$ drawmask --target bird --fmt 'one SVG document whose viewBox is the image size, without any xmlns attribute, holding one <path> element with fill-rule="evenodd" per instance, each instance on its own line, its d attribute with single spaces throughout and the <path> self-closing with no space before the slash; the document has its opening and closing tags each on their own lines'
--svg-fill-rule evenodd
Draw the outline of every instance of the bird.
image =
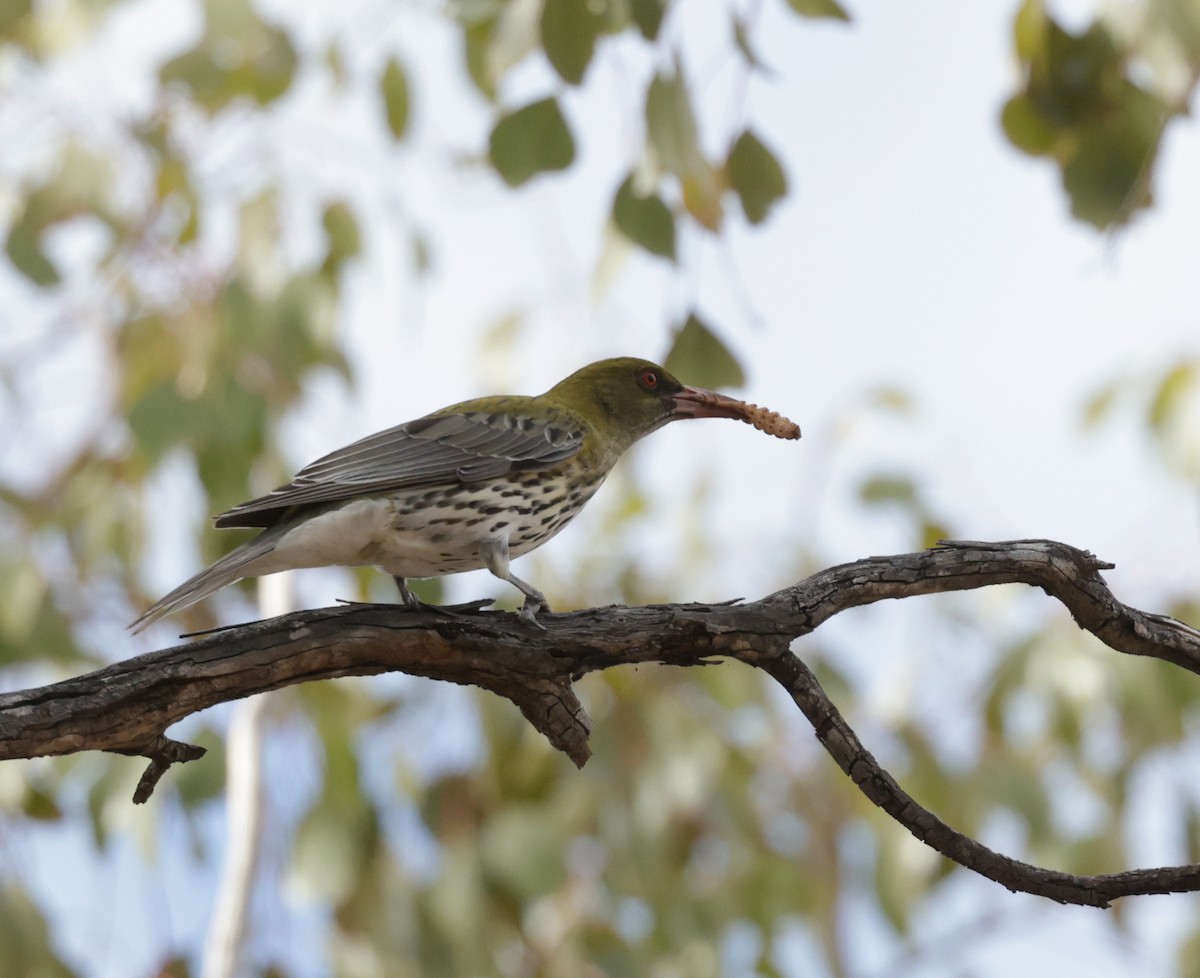
<svg viewBox="0 0 1200 978">
<path fill-rule="evenodd" d="M 520 617 L 532 623 L 550 607 L 543 593 L 511 572 L 510 561 L 546 543 L 573 519 L 601 485 L 619 458 L 638 440 L 673 421 L 692 418 L 735 418 L 782 438 L 799 438 L 799 427 L 776 413 L 707 389 L 684 385 L 662 366 L 640 358 L 622 357 L 598 361 L 581 368 L 539 396 L 491 396 L 461 402 L 358 440 L 303 467 L 290 482 L 216 516 L 215 527 L 257 529 L 259 533 L 149 606 L 130 626 L 135 633 L 239 580 L 293 569 L 326 566 L 374 566 L 394 578 L 403 605 L 422 608 L 406 581 L 484 568 L 524 594 Z"/>
</svg>

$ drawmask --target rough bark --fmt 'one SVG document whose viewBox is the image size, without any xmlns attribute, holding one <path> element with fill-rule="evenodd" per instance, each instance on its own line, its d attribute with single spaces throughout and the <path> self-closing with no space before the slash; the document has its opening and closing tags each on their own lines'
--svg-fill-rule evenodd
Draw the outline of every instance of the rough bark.
<svg viewBox="0 0 1200 978">
<path fill-rule="evenodd" d="M 544 616 L 539 630 L 506 613 L 447 614 L 388 605 L 351 605 L 297 613 L 201 635 L 183 645 L 139 656 L 51 686 L 0 695 L 0 760 L 101 750 L 146 757 L 151 761 L 134 797 L 143 802 L 172 763 L 199 759 L 203 749 L 169 739 L 164 732 L 177 720 L 213 705 L 299 682 L 396 671 L 482 687 L 512 700 L 531 723 L 580 767 L 588 760 L 590 722 L 571 687 L 581 676 L 617 665 L 656 662 L 691 667 L 727 657 L 761 669 L 781 684 L 812 725 L 819 741 L 864 794 L 921 840 L 952 860 L 1008 887 L 1066 903 L 1104 907 L 1119 896 L 1200 890 L 1200 866 L 1163 867 L 1092 877 L 1072 876 L 1012 860 L 951 829 L 907 795 L 857 738 L 790 644 L 841 611 L 882 600 L 1010 583 L 1033 584 L 1063 603 L 1078 624 L 1118 652 L 1159 658 L 1200 674 L 1200 633 L 1179 621 L 1129 608 L 1114 597 L 1098 572 L 1111 566 L 1084 551 L 1045 539 L 992 543 L 956 540 L 919 553 L 866 559 L 826 570 L 758 601 L 717 605 L 618 606 Z"/>
</svg>

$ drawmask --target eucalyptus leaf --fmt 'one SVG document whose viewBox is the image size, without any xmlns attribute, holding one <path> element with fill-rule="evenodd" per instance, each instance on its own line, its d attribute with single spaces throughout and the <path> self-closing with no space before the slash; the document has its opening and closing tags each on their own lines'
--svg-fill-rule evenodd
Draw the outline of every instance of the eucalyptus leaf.
<svg viewBox="0 0 1200 978">
<path fill-rule="evenodd" d="M 219 112 L 237 99 L 248 99 L 259 105 L 266 105 L 282 96 L 291 85 L 297 66 L 297 54 L 287 32 L 262 20 L 245 0 L 208 0 L 206 6 L 207 30 L 195 46 L 168 61 L 160 68 L 159 79 L 165 85 L 178 84 L 189 90 L 195 102 L 210 113 Z"/>
<path fill-rule="evenodd" d="M 322 221 L 328 244 L 328 250 L 325 266 L 337 271 L 346 260 L 359 256 L 362 245 L 358 222 L 353 212 L 345 202 L 339 201 L 327 206 L 322 217 Z"/>
<path fill-rule="evenodd" d="M 751 131 L 747 130 L 741 134 L 732 147 L 727 160 L 727 166 L 730 184 L 738 196 L 747 219 L 753 224 L 759 224 L 765 220 L 773 206 L 787 194 L 788 182 L 782 166 L 772 152 Z"/>
<path fill-rule="evenodd" d="M 668 0 L 629 0 L 630 11 L 634 22 L 645 40 L 652 41 L 657 40 L 661 26 L 668 4 Z"/>
<path fill-rule="evenodd" d="M 719 172 L 706 158 L 701 148 L 697 123 L 689 91 L 678 61 L 671 72 L 659 72 L 648 87 L 645 113 L 648 142 L 657 163 L 680 179 L 685 209 L 703 226 L 714 231 L 720 228 L 723 215 L 721 200 L 722 186 Z"/>
<path fill-rule="evenodd" d="M 1197 361 L 1185 359 L 1180 361 L 1165 373 L 1157 385 L 1152 398 L 1147 419 L 1151 429 L 1161 432 L 1177 413 L 1179 408 L 1200 382 L 1200 365 Z"/>
<path fill-rule="evenodd" d="M 848 22 L 851 18 L 844 8 L 834 0 L 788 0 L 788 4 L 794 12 L 804 17 L 820 19 L 834 19 Z"/>
<path fill-rule="evenodd" d="M 573 137 L 556 99 L 551 97 L 535 102 L 501 118 L 492 131 L 489 143 L 489 159 L 504 181 L 511 187 L 521 186 L 539 173 L 562 170 L 570 166 L 575 156 L 575 145 Z"/>
<path fill-rule="evenodd" d="M 688 90 L 678 65 L 673 73 L 659 73 L 652 81 L 647 92 L 645 116 L 648 140 L 660 164 L 668 171 L 682 178 L 708 168 L 700 147 L 697 125 Z"/>
<path fill-rule="evenodd" d="M 615 196 L 612 213 L 615 226 L 627 238 L 651 253 L 676 261 L 676 232 L 674 215 L 660 197 L 655 193 L 639 194 L 634 188 L 634 178 L 631 174 L 622 183 Z"/>
<path fill-rule="evenodd" d="M 5 4 L 0 4 L 0 38 L 16 34 L 28 26 L 28 20 L 33 10 L 33 0 L 5 0 Z"/>
<path fill-rule="evenodd" d="M 737 358 L 711 328 L 692 312 L 673 337 L 671 348 L 663 365 L 672 373 L 690 383 L 709 388 L 742 388 L 746 381 L 744 371 Z"/>
<path fill-rule="evenodd" d="M 548 59 L 562 79 L 573 85 L 580 84 L 591 61 L 602 23 L 587 0 L 545 0 L 540 21 L 540 30 L 542 45 Z"/>
<path fill-rule="evenodd" d="M 884 475 L 876 475 L 866 480 L 859 489 L 859 497 L 863 502 L 871 504 L 898 503 L 911 506 L 916 504 L 917 500 L 916 484 L 908 476 Z"/>
<path fill-rule="evenodd" d="M 403 66 L 397 58 L 391 57 L 387 62 L 380 80 L 380 89 L 383 100 L 387 125 L 394 139 L 401 140 L 407 135 L 410 119 L 410 89 L 408 76 Z"/>
</svg>

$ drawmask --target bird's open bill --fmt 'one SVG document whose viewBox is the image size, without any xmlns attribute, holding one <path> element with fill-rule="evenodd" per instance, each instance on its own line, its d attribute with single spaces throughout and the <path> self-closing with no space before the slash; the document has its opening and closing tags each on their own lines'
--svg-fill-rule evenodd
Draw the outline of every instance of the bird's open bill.
<svg viewBox="0 0 1200 978">
<path fill-rule="evenodd" d="M 782 439 L 794 440 L 802 437 L 799 426 L 777 412 L 703 388 L 685 386 L 673 399 L 676 414 L 699 418 L 728 418 L 743 421 L 764 432 Z"/>
</svg>

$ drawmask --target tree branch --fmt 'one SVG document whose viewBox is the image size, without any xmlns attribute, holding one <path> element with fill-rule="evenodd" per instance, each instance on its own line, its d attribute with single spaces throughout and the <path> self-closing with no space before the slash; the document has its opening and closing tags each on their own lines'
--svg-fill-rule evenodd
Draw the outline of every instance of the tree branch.
<svg viewBox="0 0 1200 978">
<path fill-rule="evenodd" d="M 1014 583 L 1035 585 L 1062 602 L 1078 624 L 1118 652 L 1159 658 L 1200 674 L 1200 633 L 1176 620 L 1131 609 L 1114 598 L 1098 571 L 1112 567 L 1084 551 L 1048 540 L 998 542 L 954 541 L 920 553 L 871 558 L 831 568 L 761 600 L 744 604 L 611 607 L 543 617 L 544 630 L 535 630 L 510 613 L 447 614 L 388 605 L 353 605 L 302 612 L 205 634 L 188 644 L 140 656 L 52 686 L 0 695 L 0 760 L 62 754 L 92 749 L 144 756 L 152 760 L 134 798 L 144 802 L 170 764 L 200 758 L 202 749 L 168 739 L 164 732 L 177 720 L 216 704 L 299 682 L 394 671 L 483 687 L 513 701 L 536 728 L 580 767 L 588 760 L 590 722 L 571 686 L 585 674 L 619 665 L 654 662 L 695 667 L 725 656 L 764 670 L 782 685 L 813 726 L 819 740 L 864 794 L 921 840 L 954 861 L 1010 888 L 1068 903 L 1104 907 L 1119 896 L 1200 890 L 1200 866 L 1167 867 L 1091 877 L 1072 876 L 1012 860 L 951 829 L 909 797 L 864 747 L 789 644 L 839 612 L 885 599 Z"/>
</svg>

